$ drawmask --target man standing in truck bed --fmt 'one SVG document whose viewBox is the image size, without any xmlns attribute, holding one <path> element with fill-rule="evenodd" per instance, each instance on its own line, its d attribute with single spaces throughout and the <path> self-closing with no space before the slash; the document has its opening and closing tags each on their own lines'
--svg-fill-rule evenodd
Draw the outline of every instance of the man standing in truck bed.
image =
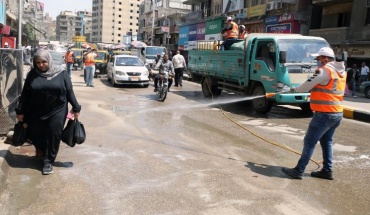
<svg viewBox="0 0 370 215">
<path fill-rule="evenodd" d="M 227 24 L 225 28 L 223 28 L 221 32 L 222 34 L 226 34 L 226 39 L 223 43 L 222 45 L 224 50 L 229 50 L 232 44 L 235 43 L 239 36 L 239 32 L 238 25 L 233 21 L 232 17 L 227 17 L 227 21 L 226 19 Z"/>
</svg>

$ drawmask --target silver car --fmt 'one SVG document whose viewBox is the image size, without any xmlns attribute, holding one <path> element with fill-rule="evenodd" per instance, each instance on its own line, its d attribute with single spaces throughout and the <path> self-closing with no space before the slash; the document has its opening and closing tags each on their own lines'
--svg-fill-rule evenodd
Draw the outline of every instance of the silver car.
<svg viewBox="0 0 370 215">
<path fill-rule="evenodd" d="M 108 81 L 112 83 L 113 86 L 122 85 L 140 85 L 144 87 L 149 87 L 149 72 L 147 68 L 139 57 L 131 55 L 114 55 L 110 60 L 107 66 L 107 75 Z"/>
</svg>

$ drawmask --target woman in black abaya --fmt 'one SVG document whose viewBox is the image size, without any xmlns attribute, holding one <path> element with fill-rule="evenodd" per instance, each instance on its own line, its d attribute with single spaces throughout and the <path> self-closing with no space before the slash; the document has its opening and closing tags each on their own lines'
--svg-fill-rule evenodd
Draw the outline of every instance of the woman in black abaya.
<svg viewBox="0 0 370 215">
<path fill-rule="evenodd" d="M 52 164 L 55 160 L 58 152 L 62 133 L 68 111 L 68 103 L 72 104 L 72 110 L 76 119 L 78 118 L 81 107 L 77 101 L 73 90 L 71 80 L 67 72 L 56 65 L 54 65 L 53 60 L 50 54 L 47 50 L 38 50 L 33 59 L 33 68 L 27 75 L 16 112 L 18 121 L 23 121 L 28 124 L 27 133 L 28 137 L 36 149 L 36 155 L 44 155 L 44 164 L 42 174 L 47 175 L 52 173 L 53 169 Z"/>
</svg>

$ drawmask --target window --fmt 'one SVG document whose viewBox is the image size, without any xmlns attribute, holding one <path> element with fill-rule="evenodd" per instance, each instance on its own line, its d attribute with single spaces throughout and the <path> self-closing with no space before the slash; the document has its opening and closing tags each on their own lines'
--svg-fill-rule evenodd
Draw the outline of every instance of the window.
<svg viewBox="0 0 370 215">
<path fill-rule="evenodd" d="M 130 16 L 130 20 L 131 19 L 134 17 Z"/>
<path fill-rule="evenodd" d="M 133 10 L 130 10 L 130 13 L 133 13 Z"/>
<path fill-rule="evenodd" d="M 129 24 L 132 25 L 132 23 Z"/>
<path fill-rule="evenodd" d="M 118 24 L 121 24 L 121 21 L 119 21 Z"/>
</svg>

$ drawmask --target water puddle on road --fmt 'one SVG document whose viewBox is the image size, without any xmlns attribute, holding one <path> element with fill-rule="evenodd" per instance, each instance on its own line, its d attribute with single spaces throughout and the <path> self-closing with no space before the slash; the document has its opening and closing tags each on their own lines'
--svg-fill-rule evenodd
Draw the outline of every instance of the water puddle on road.
<svg viewBox="0 0 370 215">
<path fill-rule="evenodd" d="M 355 152 L 356 150 L 356 146 L 347 146 L 339 144 L 335 144 L 334 143 L 333 148 L 335 151 L 350 152 Z"/>
</svg>

